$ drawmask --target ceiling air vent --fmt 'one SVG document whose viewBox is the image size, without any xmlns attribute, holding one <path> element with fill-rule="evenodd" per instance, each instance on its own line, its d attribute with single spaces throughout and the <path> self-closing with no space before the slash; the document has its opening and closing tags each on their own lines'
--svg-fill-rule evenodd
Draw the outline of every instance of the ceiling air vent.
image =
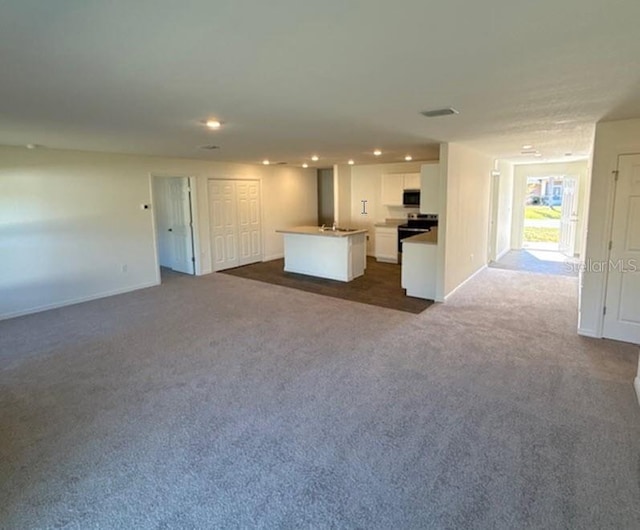
<svg viewBox="0 0 640 530">
<path fill-rule="evenodd" d="M 213 145 L 204 145 L 199 147 L 201 148 L 199 149 L 208 150 L 216 150 L 220 148 L 219 146 Z"/>
<path fill-rule="evenodd" d="M 275 163 L 272 165 L 285 165 L 288 163 L 286 162 L 283 161 Z"/>
<path fill-rule="evenodd" d="M 421 114 L 428 118 L 437 117 L 458 114 L 457 110 L 451 107 L 446 108 L 438 109 L 433 110 L 423 111 L 422 110 Z"/>
</svg>

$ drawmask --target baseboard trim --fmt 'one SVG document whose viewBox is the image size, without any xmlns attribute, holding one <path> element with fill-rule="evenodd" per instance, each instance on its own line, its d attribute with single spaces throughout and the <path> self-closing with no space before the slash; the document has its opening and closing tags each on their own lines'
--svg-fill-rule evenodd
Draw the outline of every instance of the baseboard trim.
<svg viewBox="0 0 640 530">
<path fill-rule="evenodd" d="M 506 248 L 506 249 L 499 253 L 496 258 L 495 261 L 498 261 L 508 253 L 509 253 L 511 249 L 510 248 Z"/>
<path fill-rule="evenodd" d="M 581 328 L 580 328 L 579 327 L 577 331 L 578 335 L 593 338 L 603 338 L 600 336 L 593 330 Z"/>
<path fill-rule="evenodd" d="M 72 299 L 61 302 L 39 306 L 20 311 L 10 313 L 0 314 L 0 320 L 6 320 L 50 310 L 104 298 L 160 285 L 160 281 L 154 280 L 153 282 L 145 283 L 130 287 L 103 292 L 96 294 Z"/>
<path fill-rule="evenodd" d="M 445 302 L 459 289 L 474 278 L 477 275 L 486 269 L 487 269 L 487 265 L 485 264 L 480 268 L 473 273 L 467 278 L 457 286 L 454 289 L 444 296 L 444 300 Z"/>
<path fill-rule="evenodd" d="M 279 254 L 274 254 L 266 256 L 263 257 L 262 261 L 265 262 L 271 261 L 284 258 L 284 253 L 277 253 Z"/>
<path fill-rule="evenodd" d="M 634 379 L 634 386 L 639 405 L 640 405 L 640 376 L 639 376 Z"/>
</svg>

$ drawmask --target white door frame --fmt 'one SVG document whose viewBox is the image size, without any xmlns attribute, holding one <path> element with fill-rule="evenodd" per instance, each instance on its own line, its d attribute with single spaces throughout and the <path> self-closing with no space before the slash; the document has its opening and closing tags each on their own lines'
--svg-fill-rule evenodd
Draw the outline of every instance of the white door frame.
<svg viewBox="0 0 640 530">
<path fill-rule="evenodd" d="M 187 178 L 190 190 L 191 226 L 191 236 L 193 249 L 194 265 L 194 275 L 202 275 L 200 255 L 201 255 L 201 248 L 199 234 L 199 224 L 197 186 L 197 181 L 196 177 L 176 174 L 152 173 L 149 176 L 149 182 L 152 210 L 155 259 L 157 274 L 157 282 L 161 282 L 160 268 L 158 248 L 158 231 L 155 205 L 155 200 L 153 186 L 154 179 L 165 178 Z"/>
<path fill-rule="evenodd" d="M 491 171 L 490 198 L 489 226 L 488 243 L 488 247 L 487 252 L 488 262 L 494 261 L 498 259 L 497 252 L 498 217 L 500 190 L 500 179 L 501 173 L 497 170 Z"/>
</svg>

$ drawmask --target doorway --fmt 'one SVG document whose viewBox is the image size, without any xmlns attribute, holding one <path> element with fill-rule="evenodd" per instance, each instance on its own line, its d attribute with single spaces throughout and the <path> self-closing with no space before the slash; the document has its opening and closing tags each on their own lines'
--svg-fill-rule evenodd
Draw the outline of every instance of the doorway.
<svg viewBox="0 0 640 530">
<path fill-rule="evenodd" d="M 560 251 L 567 256 L 573 257 L 575 253 L 577 213 L 577 180 L 572 177 L 561 175 L 550 175 L 542 177 L 527 177 L 523 215 L 522 248 L 527 249 L 556 252 Z"/>
<path fill-rule="evenodd" d="M 335 222 L 334 187 L 334 170 L 331 168 L 317 170 L 318 207 L 318 225 L 324 225 L 331 226 Z"/>
<path fill-rule="evenodd" d="M 193 223 L 193 215 L 192 190 L 189 177 L 172 177 L 152 176 L 153 207 L 156 232 L 156 241 L 159 266 L 181 273 L 194 275 L 196 271 L 196 264 Z"/>
</svg>

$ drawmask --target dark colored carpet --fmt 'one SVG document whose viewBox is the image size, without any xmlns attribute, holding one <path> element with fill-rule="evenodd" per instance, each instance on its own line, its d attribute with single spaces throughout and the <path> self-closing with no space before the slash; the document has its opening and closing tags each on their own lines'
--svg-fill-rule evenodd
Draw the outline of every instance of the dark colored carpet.
<svg viewBox="0 0 640 530">
<path fill-rule="evenodd" d="M 367 268 L 364 275 L 350 282 L 344 282 L 319 278 L 300 274 L 285 272 L 283 259 L 253 264 L 223 271 L 224 273 L 239 277 L 287 287 L 331 297 L 347 300 L 418 314 L 433 304 L 431 301 L 405 296 L 405 290 L 401 288 L 401 265 L 377 262 L 374 258 L 368 257 L 367 262 Z"/>
<path fill-rule="evenodd" d="M 637 369 L 638 347 L 576 336 L 577 281 L 573 278 L 488 269 L 460 288 L 447 302 L 415 315 L 219 274 L 204 276 L 166 275 L 161 286 L 0 322 L 0 526 L 1 530 L 49 529 L 368 529 L 640 529 L 640 443 L 640 412 L 632 384 Z M 551 288 L 555 296 L 538 297 L 541 288 Z"/>
</svg>

